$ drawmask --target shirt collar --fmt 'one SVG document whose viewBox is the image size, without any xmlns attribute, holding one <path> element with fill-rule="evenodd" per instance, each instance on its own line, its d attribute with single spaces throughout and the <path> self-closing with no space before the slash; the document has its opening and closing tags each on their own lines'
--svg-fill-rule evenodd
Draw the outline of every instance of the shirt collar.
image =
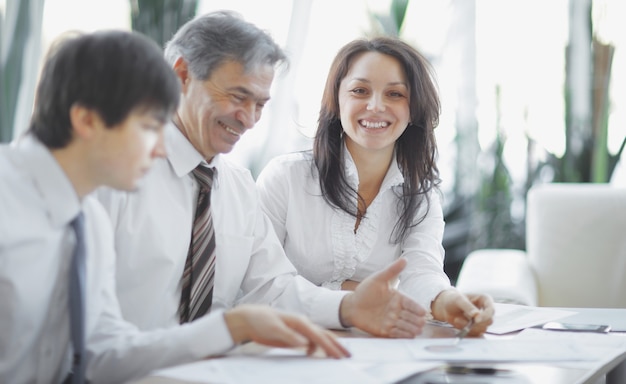
<svg viewBox="0 0 626 384">
<path fill-rule="evenodd" d="M 72 184 L 61 167 L 48 149 L 32 135 L 28 135 L 17 141 L 16 146 L 22 153 L 27 154 L 23 158 L 24 171 L 30 174 L 41 198 L 52 223 L 55 226 L 66 226 L 81 210 L 81 203 Z"/>
<path fill-rule="evenodd" d="M 397 161 L 395 151 L 392 161 L 383 180 L 380 190 L 383 191 L 394 186 L 401 185 L 404 183 L 404 178 L 399 168 Z M 344 141 L 343 146 L 343 153 L 345 161 L 344 164 L 344 170 L 348 181 L 356 188 L 359 182 L 357 169 L 353 159 Z"/>
<path fill-rule="evenodd" d="M 219 168 L 220 160 L 220 154 L 216 155 L 209 164 L 203 157 L 193 146 L 189 141 L 175 125 L 172 121 L 165 128 L 165 142 L 168 159 L 178 177 L 182 177 L 191 173 L 199 164 L 203 162 L 209 166 Z"/>
</svg>

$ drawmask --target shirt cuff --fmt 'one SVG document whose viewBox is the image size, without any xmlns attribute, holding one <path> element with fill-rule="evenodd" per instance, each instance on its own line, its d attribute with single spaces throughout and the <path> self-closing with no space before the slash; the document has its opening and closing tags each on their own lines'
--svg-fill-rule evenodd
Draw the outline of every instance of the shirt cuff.
<svg viewBox="0 0 626 384">
<path fill-rule="evenodd" d="M 454 288 L 450 285 L 445 284 L 433 284 L 429 287 L 425 288 L 418 297 L 415 297 L 414 300 L 420 305 L 428 312 L 432 312 L 432 303 L 440 293 L 447 289 Z"/>
<path fill-rule="evenodd" d="M 343 298 L 350 292 L 346 291 L 337 291 L 326 289 L 320 289 L 320 294 L 313 302 L 309 316 L 313 322 L 323 327 L 333 329 L 345 329 L 340 322 L 340 308 Z"/>
<path fill-rule="evenodd" d="M 188 345 L 195 357 L 199 358 L 203 358 L 222 354 L 233 348 L 235 345 L 224 318 L 224 310 L 216 310 L 188 324 L 190 340 Z"/>
</svg>

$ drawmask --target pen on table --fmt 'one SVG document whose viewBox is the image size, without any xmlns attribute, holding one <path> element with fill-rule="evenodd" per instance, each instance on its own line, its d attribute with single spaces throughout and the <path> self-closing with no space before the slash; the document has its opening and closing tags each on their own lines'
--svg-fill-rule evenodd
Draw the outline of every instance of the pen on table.
<svg viewBox="0 0 626 384">
<path fill-rule="evenodd" d="M 454 345 L 458 344 L 461 340 L 462 339 L 467 336 L 467 335 L 470 331 L 474 323 L 474 318 L 472 317 L 466 325 L 457 333 L 456 338 Z"/>
</svg>

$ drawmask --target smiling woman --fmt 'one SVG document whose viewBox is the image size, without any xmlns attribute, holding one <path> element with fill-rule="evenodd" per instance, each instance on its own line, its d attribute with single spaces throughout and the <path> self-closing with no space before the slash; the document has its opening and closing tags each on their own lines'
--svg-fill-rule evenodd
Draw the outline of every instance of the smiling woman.
<svg viewBox="0 0 626 384">
<path fill-rule="evenodd" d="M 438 187 L 439 175 L 435 162 L 436 150 L 434 132 L 439 116 L 439 99 L 430 64 L 417 50 L 397 38 L 355 39 L 340 49 L 331 66 L 323 95 L 313 150 L 280 156 L 269 162 L 259 176 L 257 182 L 264 210 L 270 219 L 287 255 L 301 275 L 317 285 L 337 290 L 349 290 L 359 286 L 363 280 L 400 258 L 406 259 L 408 266 L 399 276 L 399 289 L 408 294 L 436 318 L 461 328 L 475 318 L 474 335 L 483 332 L 492 321 L 493 307 L 488 296 L 464 296 L 453 289 L 443 270 L 443 253 L 442 240 L 444 224 Z"/>
<path fill-rule="evenodd" d="M 353 157 L 362 157 L 375 160 L 371 157 L 383 157 L 389 159 L 381 164 L 386 171 L 394 149 L 395 142 L 410 124 L 409 98 L 410 94 L 404 71 L 400 62 L 393 57 L 377 52 L 365 52 L 354 58 L 354 63 L 340 84 L 338 101 L 341 112 L 341 123 L 346 136 L 345 141 L 349 151 Z M 385 71 L 379 70 L 386 67 Z"/>
</svg>

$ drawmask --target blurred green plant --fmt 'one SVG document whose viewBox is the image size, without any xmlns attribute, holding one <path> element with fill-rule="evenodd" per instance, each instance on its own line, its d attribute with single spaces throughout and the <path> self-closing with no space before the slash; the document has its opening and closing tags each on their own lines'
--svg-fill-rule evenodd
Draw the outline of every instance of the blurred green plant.
<svg viewBox="0 0 626 384">
<path fill-rule="evenodd" d="M 6 15 L 0 15 L 0 138 L 0 142 L 8 142 L 12 140 L 19 93 L 22 80 L 22 76 L 26 43 L 31 31 L 29 12 L 30 8 L 30 0 L 15 1 L 7 0 Z"/>
<path fill-rule="evenodd" d="M 524 249 L 524 232 L 523 223 L 521 223 L 512 216 L 511 207 L 514 201 L 513 181 L 503 158 L 506 139 L 501 121 L 500 87 L 496 86 L 496 137 L 491 147 L 481 153 L 481 160 L 486 166 L 482 167 L 480 188 L 474 199 L 476 208 L 471 221 L 470 244 L 469 249 L 496 248 L 505 248 Z"/>
<path fill-rule="evenodd" d="M 565 90 L 566 110 L 566 144 L 564 153 L 561 157 L 547 152 L 547 162 L 539 164 L 538 168 L 549 167 L 554 171 L 553 182 L 580 182 L 603 183 L 609 182 L 616 166 L 626 146 L 626 136 L 622 141 L 618 150 L 615 154 L 610 153 L 608 146 L 608 119 L 610 102 L 609 95 L 612 62 L 615 48 L 609 44 L 603 44 L 593 37 L 591 59 L 592 64 L 591 83 L 591 120 L 584 124 L 582 129 L 576 129 L 572 106 L 573 90 L 569 85 L 573 80 L 571 71 L 568 70 Z"/>
<path fill-rule="evenodd" d="M 374 12 L 370 11 L 369 14 L 373 32 L 377 35 L 383 35 L 399 37 L 405 18 L 409 2 L 409 0 L 392 0 L 390 4 L 389 12 L 385 13 Z"/>
<path fill-rule="evenodd" d="M 198 0 L 130 0 L 131 10 L 131 25 L 133 30 L 140 32 L 151 38 L 155 41 L 162 47 L 172 38 L 175 33 L 182 25 L 195 16 L 197 10 Z"/>
<path fill-rule="evenodd" d="M 626 145 L 626 137 L 624 137 L 616 153 L 609 152 L 608 139 L 610 100 L 609 95 L 612 65 L 615 49 L 613 45 L 601 42 L 594 30 L 592 14 L 592 2 L 584 0 L 570 0 L 570 38 L 566 51 L 566 76 L 564 92 L 566 136 L 564 153 L 560 156 L 545 152 L 547 160 L 538 164 L 532 173 L 537 174 L 552 173 L 552 182 L 579 182 L 604 183 L 609 182 Z"/>
<path fill-rule="evenodd" d="M 582 100 L 589 100 L 591 105 L 586 106 L 591 113 L 590 119 L 584 118 L 584 114 L 574 110 L 573 101 L 578 95 L 574 92 L 585 92 L 585 87 L 572 84 L 581 80 L 572 68 L 572 61 L 582 59 L 573 55 L 571 46 L 573 42 L 566 48 L 566 77 L 564 94 L 566 109 L 565 121 L 566 131 L 565 151 L 560 157 L 543 149 L 546 160 L 540 161 L 531 158 L 533 153 L 540 145 L 528 136 L 528 149 L 527 176 L 519 196 L 524 200 L 530 188 L 537 183 L 554 182 L 575 182 L 604 183 L 609 181 L 626 145 L 626 137 L 615 154 L 610 153 L 608 146 L 609 87 L 614 47 L 608 44 L 601 44 L 592 34 L 591 17 L 584 21 L 589 23 L 587 31 L 591 49 L 587 53 L 589 64 L 589 79 L 583 79 L 582 84 L 590 84 L 590 96 Z M 471 250 L 482 248 L 510 248 L 525 249 L 524 222 L 517 222 L 511 215 L 511 206 L 514 200 L 513 186 L 502 158 L 503 139 L 498 107 L 497 135 L 492 148 L 487 151 L 487 155 L 491 157 L 491 170 L 486 173 L 482 181 L 479 194 L 476 198 L 477 216 L 473 221 Z M 495 92 L 499 101 L 499 88 Z M 586 13 L 591 16 L 591 8 Z"/>
<path fill-rule="evenodd" d="M 511 216 L 511 207 L 516 197 L 524 200 L 530 188 L 535 184 L 549 182 L 602 183 L 609 182 L 626 144 L 626 137 L 622 139 L 621 145 L 616 153 L 610 153 L 608 145 L 608 121 L 610 102 L 609 94 L 612 62 L 615 48 L 611 45 L 602 43 L 593 35 L 593 29 L 590 4 L 577 16 L 581 19 L 571 21 L 570 28 L 579 28 L 570 32 L 570 42 L 566 48 L 566 77 L 564 90 L 565 106 L 565 151 L 560 157 L 543 149 L 546 160 L 539 161 L 532 155 L 541 146 L 528 136 L 527 176 L 520 191 L 515 191 L 502 157 L 502 150 L 505 139 L 502 135 L 498 105 L 497 136 L 492 147 L 484 153 L 491 159 L 489 170 L 484 173 L 480 191 L 476 199 L 476 216 L 473 221 L 471 250 L 482 248 L 504 248 L 525 249 L 525 218 L 521 222 Z M 582 41 L 573 41 L 572 36 L 577 36 Z M 499 101 L 499 88 L 495 93 Z"/>
</svg>

